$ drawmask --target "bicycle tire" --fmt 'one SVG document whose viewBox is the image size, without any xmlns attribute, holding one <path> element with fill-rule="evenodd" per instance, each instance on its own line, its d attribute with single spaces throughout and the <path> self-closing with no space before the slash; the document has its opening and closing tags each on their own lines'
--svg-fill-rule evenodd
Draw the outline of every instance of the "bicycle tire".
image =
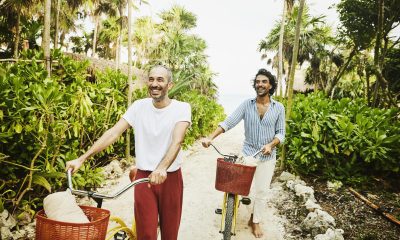
<svg viewBox="0 0 400 240">
<path fill-rule="evenodd" d="M 223 234 L 223 239 L 226 240 L 230 240 L 232 235 L 231 231 L 233 222 L 234 209 L 235 201 L 235 195 L 230 193 L 228 193 L 226 204 L 226 209 L 225 222 Z"/>
</svg>

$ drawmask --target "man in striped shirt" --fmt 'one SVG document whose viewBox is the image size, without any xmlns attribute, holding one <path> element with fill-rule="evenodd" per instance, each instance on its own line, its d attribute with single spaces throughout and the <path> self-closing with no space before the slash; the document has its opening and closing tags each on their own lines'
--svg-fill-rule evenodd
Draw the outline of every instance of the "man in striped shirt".
<svg viewBox="0 0 400 240">
<path fill-rule="evenodd" d="M 202 138 L 202 146 L 209 147 L 212 140 L 222 133 L 234 128 L 243 118 L 245 130 L 245 138 L 242 151 L 244 156 L 251 156 L 261 149 L 263 154 L 257 154 L 257 168 L 254 177 L 251 193 L 254 203 L 249 223 L 256 238 L 260 238 L 264 235 L 260 225 L 262 213 L 267 197 L 267 191 L 270 185 L 276 162 L 276 146 L 284 141 L 285 133 L 285 110 L 283 105 L 271 98 L 277 86 L 275 76 L 265 69 L 260 69 L 257 73 L 253 82 L 253 86 L 256 92 L 256 97 L 245 101 L 224 121 L 220 123 L 217 129 L 207 138 Z"/>
</svg>

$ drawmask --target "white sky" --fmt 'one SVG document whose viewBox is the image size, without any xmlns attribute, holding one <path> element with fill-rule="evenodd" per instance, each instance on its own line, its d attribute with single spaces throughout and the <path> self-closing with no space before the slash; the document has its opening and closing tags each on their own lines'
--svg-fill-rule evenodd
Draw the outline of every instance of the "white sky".
<svg viewBox="0 0 400 240">
<path fill-rule="evenodd" d="M 251 88 L 250 81 L 260 67 L 268 68 L 265 61 L 261 61 L 261 55 L 257 50 L 258 44 L 269 32 L 272 28 L 275 22 L 280 20 L 282 11 L 283 3 L 279 0 L 252 0 L 248 1 L 228 0 L 148 0 L 149 5 L 143 5 L 139 7 L 140 15 L 150 15 L 154 16 L 162 10 L 168 10 L 175 4 L 183 6 L 189 11 L 193 12 L 197 17 L 197 27 L 193 32 L 206 40 L 208 48 L 206 52 L 209 56 L 209 62 L 212 70 L 219 74 L 214 80 L 218 86 L 220 95 L 229 95 L 233 94 L 248 95 L 253 94 L 253 89 Z M 327 15 L 327 23 L 335 26 L 339 20 L 335 9 L 328 9 L 332 4 L 340 2 L 338 0 L 310 0 L 305 2 L 309 5 L 311 15 L 318 15 L 323 14 Z"/>
<path fill-rule="evenodd" d="M 213 71 L 218 74 L 214 80 L 218 87 L 220 96 L 231 95 L 253 95 L 254 91 L 251 86 L 250 82 L 259 68 L 266 68 L 271 71 L 270 67 L 266 65 L 266 60 L 261 61 L 261 53 L 257 51 L 259 42 L 269 33 L 276 21 L 280 21 L 281 17 L 283 4 L 281 0 L 251 0 L 247 1 L 231 0 L 147 0 L 150 4 L 139 6 L 139 9 L 134 12 L 134 18 L 145 15 L 150 15 L 157 19 L 157 14 L 164 10 L 169 10 L 173 5 L 178 4 L 196 15 L 197 19 L 197 27 L 192 31 L 205 40 L 208 46 L 206 53 L 209 57 L 210 66 Z M 316 16 L 323 14 L 327 16 L 327 23 L 333 27 L 339 24 L 338 16 L 334 8 L 329 9 L 333 4 L 337 4 L 341 0 L 307 0 L 306 3 L 309 6 L 311 15 Z M 127 62 L 127 53 L 126 49 L 122 49 L 122 61 Z M 85 27 L 86 31 L 90 30 L 94 27 L 88 19 Z"/>
</svg>

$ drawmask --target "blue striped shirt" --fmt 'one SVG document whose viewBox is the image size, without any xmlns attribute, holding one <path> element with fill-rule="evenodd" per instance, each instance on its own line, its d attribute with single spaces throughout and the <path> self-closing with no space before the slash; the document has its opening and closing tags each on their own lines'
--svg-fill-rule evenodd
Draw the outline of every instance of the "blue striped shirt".
<svg viewBox="0 0 400 240">
<path fill-rule="evenodd" d="M 256 98 L 252 98 L 244 101 L 227 119 L 218 125 L 225 130 L 225 132 L 236 126 L 242 119 L 244 120 L 245 134 L 245 138 L 242 151 L 245 157 L 252 155 L 262 148 L 265 145 L 271 142 L 275 137 L 279 139 L 282 144 L 285 137 L 285 110 L 283 104 L 276 101 L 271 98 L 271 102 L 270 106 L 261 120 L 256 105 Z M 264 155 L 261 153 L 256 156 L 262 161 L 271 160 L 276 160 L 276 149 L 275 147 L 270 155 Z"/>
</svg>

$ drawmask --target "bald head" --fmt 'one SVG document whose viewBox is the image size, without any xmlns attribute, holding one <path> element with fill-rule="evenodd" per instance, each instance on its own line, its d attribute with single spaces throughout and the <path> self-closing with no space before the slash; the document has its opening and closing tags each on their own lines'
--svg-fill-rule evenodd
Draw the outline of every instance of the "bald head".
<svg viewBox="0 0 400 240">
<path fill-rule="evenodd" d="M 153 67 L 152 67 L 149 72 L 149 75 L 154 75 L 154 73 L 161 74 L 167 77 L 168 82 L 172 82 L 172 71 L 168 68 L 165 66 L 161 65 L 157 65 Z"/>
</svg>

